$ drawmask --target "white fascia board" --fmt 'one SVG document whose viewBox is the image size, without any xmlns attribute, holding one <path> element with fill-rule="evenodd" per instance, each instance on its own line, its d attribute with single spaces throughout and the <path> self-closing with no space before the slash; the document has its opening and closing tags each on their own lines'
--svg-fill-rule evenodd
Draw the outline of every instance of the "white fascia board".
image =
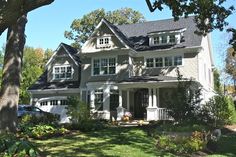
<svg viewBox="0 0 236 157">
<path fill-rule="evenodd" d="M 52 89 L 38 90 L 29 90 L 27 91 L 31 94 L 47 94 L 62 93 L 79 93 L 80 92 L 80 88 L 74 88 L 72 89 L 64 88 L 62 89 Z"/>
<path fill-rule="evenodd" d="M 133 53 L 137 53 L 137 52 L 127 45 L 117 34 L 109 25 L 106 21 L 107 20 L 102 19 L 99 24 L 98 24 L 93 32 L 85 43 L 82 47 L 81 49 L 83 53 L 84 49 L 85 46 L 86 48 L 86 46 L 91 39 L 97 31 L 97 29 L 99 29 L 103 23 L 106 24 L 106 25 L 118 39 L 125 47 L 132 50 L 133 51 L 135 52 Z"/>
<path fill-rule="evenodd" d="M 51 57 L 48 61 L 45 66 L 47 67 L 50 62 L 54 59 L 54 57 L 58 52 L 61 47 L 63 47 L 63 48 L 70 57 L 78 67 L 79 65 L 78 64 L 71 55 L 68 51 L 63 45 L 61 42 L 60 44 L 57 49 L 56 49 Z"/>
</svg>

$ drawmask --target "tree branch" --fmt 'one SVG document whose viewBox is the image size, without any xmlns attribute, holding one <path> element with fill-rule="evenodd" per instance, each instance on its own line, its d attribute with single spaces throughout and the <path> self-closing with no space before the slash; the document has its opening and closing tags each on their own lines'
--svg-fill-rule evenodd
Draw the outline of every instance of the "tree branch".
<svg viewBox="0 0 236 157">
<path fill-rule="evenodd" d="M 0 36 L 7 28 L 16 23 L 17 19 L 23 15 L 33 10 L 42 6 L 51 4 L 54 0 L 0 0 Z"/>
</svg>

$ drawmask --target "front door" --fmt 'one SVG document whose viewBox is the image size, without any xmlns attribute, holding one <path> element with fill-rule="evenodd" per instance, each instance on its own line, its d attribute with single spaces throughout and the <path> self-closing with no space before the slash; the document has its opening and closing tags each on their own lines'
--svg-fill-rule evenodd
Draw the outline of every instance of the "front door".
<svg viewBox="0 0 236 157">
<path fill-rule="evenodd" d="M 146 108 L 148 105 L 148 89 L 139 89 L 135 92 L 134 96 L 135 100 L 134 101 L 134 118 L 146 118 Z"/>
</svg>

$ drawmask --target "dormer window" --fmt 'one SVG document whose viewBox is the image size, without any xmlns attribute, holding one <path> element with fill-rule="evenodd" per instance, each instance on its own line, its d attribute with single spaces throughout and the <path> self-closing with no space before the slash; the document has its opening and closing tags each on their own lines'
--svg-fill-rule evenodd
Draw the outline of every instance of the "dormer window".
<svg viewBox="0 0 236 157">
<path fill-rule="evenodd" d="M 64 65 L 60 66 L 54 66 L 53 69 L 53 79 L 56 80 L 67 79 L 71 79 L 72 77 L 72 67 L 69 65 Z"/>
<path fill-rule="evenodd" d="M 110 48 L 111 44 L 111 38 L 109 37 L 101 37 L 97 38 L 97 47 L 100 48 Z"/>
</svg>

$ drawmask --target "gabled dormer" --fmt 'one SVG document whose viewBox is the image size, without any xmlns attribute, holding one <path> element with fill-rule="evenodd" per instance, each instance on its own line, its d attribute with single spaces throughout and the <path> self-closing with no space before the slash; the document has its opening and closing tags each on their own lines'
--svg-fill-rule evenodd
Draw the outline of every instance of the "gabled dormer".
<svg viewBox="0 0 236 157">
<path fill-rule="evenodd" d="M 153 32 L 148 33 L 149 41 L 149 45 L 152 46 L 158 46 L 173 45 L 180 44 L 182 39 L 184 38 L 184 31 L 186 31 L 186 28 L 182 28 L 184 29 L 170 30 L 165 30 L 161 31 Z"/>
<path fill-rule="evenodd" d="M 80 61 L 78 57 L 77 55 L 76 57 L 77 50 L 66 44 L 62 43 L 61 43 L 57 49 L 49 60 L 46 65 L 47 73 L 47 78 L 48 82 L 55 82 L 74 81 L 78 81 L 79 71 L 79 67 Z"/>
<path fill-rule="evenodd" d="M 129 45 L 128 41 L 124 34 L 115 26 L 109 22 L 105 19 L 102 19 L 95 29 L 94 31 L 89 38 L 82 47 L 81 49 L 81 53 L 92 53 L 100 51 L 109 50 L 122 49 L 126 49 L 130 48 Z"/>
</svg>

